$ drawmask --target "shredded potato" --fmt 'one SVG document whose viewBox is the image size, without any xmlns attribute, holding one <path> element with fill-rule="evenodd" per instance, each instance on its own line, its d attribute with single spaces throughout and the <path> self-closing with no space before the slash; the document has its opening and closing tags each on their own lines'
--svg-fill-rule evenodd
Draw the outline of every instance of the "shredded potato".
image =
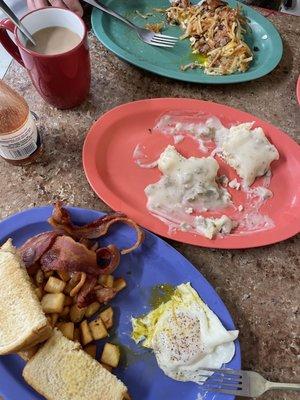
<svg viewBox="0 0 300 400">
<path fill-rule="evenodd" d="M 145 25 L 145 28 L 155 33 L 159 33 L 163 30 L 164 26 L 164 23 L 162 22 L 158 23 L 149 23 Z"/>
<path fill-rule="evenodd" d="M 205 57 L 203 62 L 196 62 L 181 67 L 182 71 L 189 68 L 202 67 L 206 74 L 215 75 L 224 75 L 231 74 L 238 71 L 243 73 L 248 69 L 253 57 L 251 50 L 245 42 L 243 36 L 247 28 L 247 20 L 242 14 L 239 6 L 235 9 L 231 8 L 224 2 L 220 0 L 206 0 L 200 5 L 192 5 L 187 1 L 174 1 L 171 7 L 166 10 L 167 21 L 171 24 L 180 26 L 185 31 L 181 39 L 189 38 L 191 45 L 193 54 L 198 54 Z"/>
</svg>

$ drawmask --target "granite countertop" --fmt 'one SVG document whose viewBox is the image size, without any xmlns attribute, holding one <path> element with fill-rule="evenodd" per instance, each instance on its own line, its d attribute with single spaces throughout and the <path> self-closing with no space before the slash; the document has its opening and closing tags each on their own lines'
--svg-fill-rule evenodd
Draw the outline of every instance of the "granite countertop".
<svg viewBox="0 0 300 400">
<path fill-rule="evenodd" d="M 277 126 L 294 138 L 299 140 L 300 113 L 295 94 L 300 62 L 299 31 L 300 25 L 298 17 L 276 14 L 269 17 L 281 33 L 284 43 L 284 56 L 278 67 L 269 75 L 258 80 L 242 84 L 213 86 L 188 84 L 153 75 L 123 62 L 103 47 L 90 32 L 89 38 L 92 62 L 92 88 L 88 100 L 79 108 L 67 111 L 60 111 L 44 103 L 34 89 L 24 70 L 17 63 L 13 63 L 5 77 L 5 81 L 24 95 L 32 110 L 39 115 L 39 126 L 44 138 L 45 152 L 39 163 L 24 167 L 13 167 L 0 160 L 1 193 L 0 202 L 0 219 L 29 207 L 50 204 L 59 199 L 71 205 L 109 211 L 108 207 L 93 193 L 82 170 L 81 151 L 86 132 L 97 118 L 112 107 L 134 100 L 155 97 L 189 97 L 214 101 L 244 110 Z M 281 243 L 261 248 L 235 251 L 205 249 L 170 241 L 172 245 L 191 261 L 216 289 L 229 309 L 240 332 L 243 367 L 261 372 L 269 379 L 285 381 L 300 381 L 299 350 L 299 322 L 300 242 L 299 235 Z M 261 399 L 297 399 L 296 393 L 273 392 L 265 395 Z"/>
</svg>

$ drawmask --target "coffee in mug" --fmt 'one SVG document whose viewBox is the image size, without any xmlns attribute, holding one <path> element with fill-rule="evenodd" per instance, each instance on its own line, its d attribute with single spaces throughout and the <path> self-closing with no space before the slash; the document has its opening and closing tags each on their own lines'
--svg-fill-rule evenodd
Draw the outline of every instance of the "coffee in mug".
<svg viewBox="0 0 300 400">
<path fill-rule="evenodd" d="M 81 40 L 80 36 L 76 33 L 67 28 L 59 26 L 54 26 L 41 29 L 36 32 L 32 34 L 32 36 L 36 44 L 34 45 L 29 40 L 26 44 L 26 48 L 41 54 L 48 55 L 52 55 L 64 53 L 73 49 L 79 44 Z"/>
</svg>

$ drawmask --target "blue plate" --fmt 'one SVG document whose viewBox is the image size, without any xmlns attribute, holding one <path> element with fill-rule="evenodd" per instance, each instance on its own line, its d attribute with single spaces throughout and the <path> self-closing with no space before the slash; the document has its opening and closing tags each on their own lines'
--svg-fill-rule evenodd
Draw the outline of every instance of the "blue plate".
<svg viewBox="0 0 300 400">
<path fill-rule="evenodd" d="M 282 56 L 283 50 L 282 41 L 278 32 L 272 23 L 257 11 L 235 0 L 228 0 L 229 6 L 236 8 L 239 4 L 249 21 L 251 32 L 245 36 L 245 41 L 254 52 L 254 59 L 245 73 L 238 72 L 230 75 L 216 76 L 204 74 L 203 70 L 199 69 L 181 71 L 179 66 L 191 63 L 196 60 L 192 57 L 189 40 L 179 41 L 174 48 L 168 49 L 156 47 L 146 44 L 139 39 L 134 31 L 118 20 L 94 8 L 91 19 L 93 31 L 104 46 L 121 58 L 141 68 L 163 76 L 184 81 L 209 84 L 224 84 L 250 81 L 261 77 L 271 72 L 278 64 Z M 144 13 L 153 13 L 153 8 L 166 8 L 170 5 L 169 0 L 128 0 L 124 1 L 116 0 L 106 0 L 105 5 L 123 15 L 140 27 L 144 27 L 146 23 L 151 23 L 164 21 L 164 14 L 155 14 L 146 20 L 137 15 L 136 10 Z M 163 33 L 169 35 L 179 37 L 184 32 L 177 26 L 166 26 Z M 199 0 L 192 2 L 195 4 Z"/>
<path fill-rule="evenodd" d="M 155 357 L 151 352 L 136 345 L 130 338 L 131 328 L 131 316 L 141 315 L 149 310 L 149 298 L 152 286 L 163 283 L 168 283 L 174 285 L 189 281 L 209 307 L 216 313 L 226 328 L 230 330 L 236 329 L 231 317 L 222 301 L 208 282 L 182 255 L 162 240 L 153 234 L 146 232 L 146 237 L 142 246 L 131 254 L 122 257 L 121 264 L 114 275 L 123 276 L 126 280 L 128 285 L 126 289 L 122 291 L 112 303 L 117 315 L 117 329 L 111 341 L 119 343 L 123 352 L 123 358 L 120 367 L 115 370 L 116 374 L 128 387 L 133 400 L 162 400 L 166 399 L 179 400 L 197 400 L 198 394 L 203 396 L 203 392 L 197 384 L 178 382 L 165 376 L 157 365 Z M 50 229 L 46 219 L 52 214 L 52 207 L 42 207 L 28 210 L 17 214 L 5 220 L 0 223 L 0 243 L 11 237 L 15 246 L 19 246 L 26 240 L 32 236 Z M 22 378 L 23 361 L 16 355 L 0 357 L 0 394 L 7 400 L 33 400 L 42 398 L 25 383 Z M 102 243 L 115 243 L 119 248 L 132 243 L 134 239 L 132 230 L 124 225 L 116 229 L 112 228 L 109 236 L 105 237 Z M 104 214 L 95 211 L 77 208 L 70 208 L 73 220 L 78 224 L 87 223 Z M 236 349 L 235 358 L 226 366 L 235 369 L 240 369 L 241 365 L 240 344 L 236 341 Z M 205 400 L 231 400 L 233 396 L 209 393 L 205 393 Z M 98 351 L 102 351 L 100 343 Z"/>
</svg>

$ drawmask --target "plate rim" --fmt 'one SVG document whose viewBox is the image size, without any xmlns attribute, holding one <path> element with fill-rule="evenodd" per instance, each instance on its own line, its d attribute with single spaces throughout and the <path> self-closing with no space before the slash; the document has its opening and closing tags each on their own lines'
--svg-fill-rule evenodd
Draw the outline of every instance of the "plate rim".
<svg viewBox="0 0 300 400">
<path fill-rule="evenodd" d="M 43 206 L 33 207 L 22 210 L 3 219 L 0 222 L 0 243 L 7 239 L 7 235 L 18 230 L 34 223 L 40 223 L 47 222 L 45 215 L 50 215 L 54 207 L 50 205 L 45 205 Z M 231 314 L 223 300 L 213 286 L 201 272 L 183 255 L 176 249 L 160 237 L 145 229 L 147 235 L 151 237 L 170 251 L 175 252 L 177 257 L 181 258 L 184 261 L 188 268 L 201 276 L 201 280 L 204 280 L 210 291 L 212 291 L 215 297 L 227 313 L 230 321 L 234 329 L 237 329 L 235 322 Z M 79 213 L 86 212 L 94 214 L 99 217 L 99 216 L 107 214 L 106 212 L 88 208 L 68 206 L 66 208 L 72 212 Z M 1 377 L 10 379 L 15 383 L 15 377 L 10 374 L 5 367 L 3 360 L 0 358 L 0 385 L 3 381 Z M 237 369 L 241 368 L 242 359 L 241 352 L 241 347 L 239 339 L 238 337 L 235 342 L 235 355 L 237 355 Z M 11 392 L 9 387 L 6 388 L 0 387 L 0 395 L 7 396 L 7 400 L 14 400 L 13 393 Z M 22 384 L 18 385 L 19 391 L 28 390 L 26 385 Z M 225 397 L 229 400 L 234 400 L 235 396 L 230 395 Z M 4 230 L 1 229 L 4 224 Z M 217 315 L 221 320 L 221 316 Z M 10 226 L 13 222 L 13 227 Z M 37 392 L 37 399 L 39 395 Z"/>
<path fill-rule="evenodd" d="M 255 16 L 255 21 L 258 19 L 264 22 L 264 26 L 268 33 L 276 50 L 275 55 L 271 63 L 266 65 L 264 64 L 256 71 L 250 71 L 243 73 L 219 76 L 207 75 L 202 75 L 196 76 L 185 74 L 179 70 L 177 71 L 168 70 L 160 66 L 152 66 L 147 61 L 141 60 L 134 54 L 132 54 L 118 46 L 105 32 L 103 28 L 103 18 L 110 18 L 94 6 L 91 15 L 91 25 L 94 33 L 97 38 L 103 45 L 105 47 L 120 58 L 140 68 L 160 76 L 185 82 L 204 84 L 228 84 L 246 82 L 258 79 L 272 72 L 280 62 L 283 55 L 283 42 L 280 34 L 273 23 L 256 10 L 244 4 L 242 4 L 236 0 L 231 0 L 245 8 L 248 14 Z M 96 29 L 96 18 L 100 13 L 100 20 Z"/>
<path fill-rule="evenodd" d="M 94 128 L 103 121 L 109 119 L 112 114 L 118 113 L 119 110 L 136 104 L 150 102 L 154 103 L 164 101 L 171 102 L 189 102 L 201 104 L 212 104 L 232 111 L 232 109 L 236 110 L 245 115 L 251 120 L 261 121 L 272 128 L 294 147 L 297 143 L 287 134 L 270 123 L 244 111 L 219 103 L 195 99 L 185 98 L 154 98 L 150 99 L 146 99 L 129 102 L 117 106 L 109 110 L 100 116 L 92 125 L 86 135 L 82 151 L 82 162 L 85 175 L 92 189 L 102 201 L 114 210 L 118 210 L 118 205 L 121 199 L 109 189 L 99 176 L 96 178 L 93 177 L 93 170 L 95 170 L 94 159 L 91 155 L 94 155 L 95 148 L 90 145 L 91 138 L 95 135 L 99 135 L 99 133 L 94 133 Z M 142 222 L 146 213 L 137 210 L 126 203 L 121 203 L 126 206 L 119 210 L 124 212 L 134 219 L 143 227 L 156 234 L 175 241 L 200 247 L 224 249 L 238 249 L 255 248 L 274 244 L 290 238 L 296 235 L 300 229 L 297 225 L 289 225 L 289 229 L 286 233 L 277 235 L 276 240 L 272 239 L 269 235 L 265 235 L 265 239 L 259 243 L 253 244 L 240 243 L 236 244 L 228 244 L 226 238 L 222 239 L 222 242 L 216 245 L 216 241 L 207 239 L 197 234 L 197 241 L 201 242 L 196 244 L 196 240 L 192 240 L 193 236 L 191 233 L 189 237 L 192 239 L 182 240 L 171 235 L 163 233 L 158 230 L 151 224 Z M 241 239 L 245 238 L 245 243 L 248 236 L 240 236 Z M 298 151 L 300 157 L 300 145 Z M 137 212 L 140 218 L 136 218 Z M 96 186 L 101 187 L 100 191 Z M 170 108 L 173 106 L 170 103 Z"/>
</svg>

